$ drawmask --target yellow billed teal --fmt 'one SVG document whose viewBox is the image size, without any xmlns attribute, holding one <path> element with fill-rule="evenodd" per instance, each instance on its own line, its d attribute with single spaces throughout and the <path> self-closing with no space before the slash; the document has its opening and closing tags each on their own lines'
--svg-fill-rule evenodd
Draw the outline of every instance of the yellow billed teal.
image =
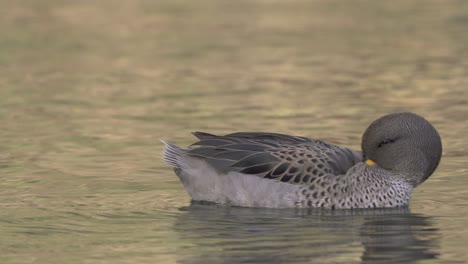
<svg viewBox="0 0 468 264">
<path fill-rule="evenodd" d="M 364 133 L 361 144 L 362 152 L 355 151 L 318 140 L 275 133 L 251 132 L 242 132 L 219 136 L 201 132 L 192 133 L 200 140 L 186 149 L 164 142 L 166 146 L 163 155 L 164 160 L 173 167 L 178 177 L 193 200 L 204 201 L 236 206 L 281 208 L 290 207 L 312 208 L 317 207 L 334 209 L 391 207 L 406 206 L 409 202 L 413 189 L 428 178 L 438 166 L 442 152 L 441 138 L 435 128 L 424 118 L 413 113 L 405 112 L 385 115 L 372 123 Z"/>
</svg>

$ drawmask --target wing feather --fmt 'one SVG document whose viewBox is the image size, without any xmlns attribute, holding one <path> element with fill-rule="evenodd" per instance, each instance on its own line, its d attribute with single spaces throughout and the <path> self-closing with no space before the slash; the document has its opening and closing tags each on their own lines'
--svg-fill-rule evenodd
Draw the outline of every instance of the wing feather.
<svg viewBox="0 0 468 264">
<path fill-rule="evenodd" d="M 322 141 L 306 138 L 273 133 L 240 132 L 229 134 L 225 136 L 218 136 L 202 132 L 193 132 L 200 140 L 192 145 L 186 154 L 204 159 L 217 170 L 224 172 L 235 171 L 243 173 L 294 184 L 307 184 L 320 177 L 327 175 L 342 175 L 357 162 L 362 159 L 360 152 L 326 143 Z"/>
</svg>

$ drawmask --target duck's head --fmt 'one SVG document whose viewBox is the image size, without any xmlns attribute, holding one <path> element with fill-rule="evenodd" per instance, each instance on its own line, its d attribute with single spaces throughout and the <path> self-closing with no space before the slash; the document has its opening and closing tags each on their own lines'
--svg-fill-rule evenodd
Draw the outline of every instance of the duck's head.
<svg viewBox="0 0 468 264">
<path fill-rule="evenodd" d="M 427 120 L 420 116 L 409 112 L 387 114 L 373 122 L 367 129 L 363 135 L 361 145 L 364 158 L 369 166 L 377 165 L 382 168 L 405 176 L 406 179 L 415 186 L 425 181 L 434 171 L 437 167 L 441 158 L 442 152 L 442 145 L 440 137 L 437 131 Z"/>
</svg>

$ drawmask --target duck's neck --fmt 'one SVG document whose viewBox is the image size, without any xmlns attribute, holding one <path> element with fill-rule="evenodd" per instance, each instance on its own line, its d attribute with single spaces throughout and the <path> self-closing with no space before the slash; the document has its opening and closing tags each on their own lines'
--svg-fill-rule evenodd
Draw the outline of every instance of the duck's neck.
<svg viewBox="0 0 468 264">
<path fill-rule="evenodd" d="M 362 162 L 354 167 L 355 172 L 349 172 L 344 178 L 352 181 L 352 196 L 362 198 L 363 203 L 372 207 L 389 207 L 406 206 L 409 202 L 413 188 L 413 184 L 409 183 L 404 175 L 395 174 L 390 171 L 381 168 L 377 165 L 369 166 Z"/>
</svg>

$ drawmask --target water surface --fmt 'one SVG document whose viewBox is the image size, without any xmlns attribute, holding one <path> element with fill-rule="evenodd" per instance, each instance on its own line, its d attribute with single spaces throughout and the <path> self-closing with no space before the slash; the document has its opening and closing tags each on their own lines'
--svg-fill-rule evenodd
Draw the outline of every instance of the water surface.
<svg viewBox="0 0 468 264">
<path fill-rule="evenodd" d="M 393 263 L 462 263 L 467 260 L 468 182 L 467 168 L 468 90 L 468 3 L 464 1 L 235 1 L 120 1 L 27 1 L 0 1 L 0 190 L 0 263 Z M 381 115 L 394 111 L 415 111 L 434 123 L 443 138 L 444 156 L 437 172 L 415 191 L 410 207 L 401 209 L 338 211 L 229 208 L 206 204 L 192 204 L 172 171 L 160 160 L 161 138 L 182 145 L 193 142 L 190 132 L 198 130 L 221 134 L 236 131 L 268 131 L 312 137 L 359 149 L 361 135 L 369 123 Z"/>
</svg>

